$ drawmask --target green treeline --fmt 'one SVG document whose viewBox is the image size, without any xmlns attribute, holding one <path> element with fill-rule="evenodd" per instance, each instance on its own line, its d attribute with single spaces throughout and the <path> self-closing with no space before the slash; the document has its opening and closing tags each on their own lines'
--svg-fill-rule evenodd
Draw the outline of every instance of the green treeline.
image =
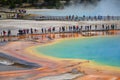
<svg viewBox="0 0 120 80">
<path fill-rule="evenodd" d="M 62 5 L 61 1 L 64 1 L 62 0 L 0 0 L 0 6 L 2 7 L 7 6 L 12 9 L 13 8 L 19 7 L 23 7 L 24 2 L 25 4 L 29 4 L 31 8 L 32 7 L 43 7 L 54 8 L 58 8 L 62 6 Z M 66 1 L 66 3 L 70 1 L 70 0 L 63 0 Z"/>
</svg>

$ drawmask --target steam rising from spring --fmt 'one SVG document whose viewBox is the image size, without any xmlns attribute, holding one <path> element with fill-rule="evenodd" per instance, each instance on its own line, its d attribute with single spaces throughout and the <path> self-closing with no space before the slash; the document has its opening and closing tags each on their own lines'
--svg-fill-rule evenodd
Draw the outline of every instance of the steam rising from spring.
<svg viewBox="0 0 120 80">
<path fill-rule="evenodd" d="M 120 10 L 119 6 L 120 4 L 120 0 L 71 0 L 69 4 L 70 5 L 65 6 L 64 9 L 57 10 L 53 10 L 40 12 L 41 11 L 35 12 L 29 12 L 33 14 L 38 14 L 50 16 L 62 16 L 71 15 L 84 16 L 82 15 L 89 16 L 99 16 L 97 15 L 105 16 L 109 15 L 110 16 L 120 16 Z"/>
<path fill-rule="evenodd" d="M 71 0 L 70 5 L 71 6 L 66 6 L 64 10 L 62 11 L 67 14 L 68 14 L 67 12 L 72 15 L 82 15 L 91 16 L 95 16 L 100 15 L 105 16 L 109 15 L 114 16 L 120 16 L 120 7 L 119 9 L 120 0 Z"/>
</svg>

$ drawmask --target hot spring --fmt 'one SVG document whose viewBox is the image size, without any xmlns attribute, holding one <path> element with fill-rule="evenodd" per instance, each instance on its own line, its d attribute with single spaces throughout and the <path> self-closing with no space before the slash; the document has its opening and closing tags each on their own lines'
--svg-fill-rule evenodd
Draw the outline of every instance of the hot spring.
<svg viewBox="0 0 120 80">
<path fill-rule="evenodd" d="M 113 66 L 116 67 L 120 67 L 120 45 L 119 40 L 120 42 L 120 36 L 111 36 L 107 37 L 92 37 L 84 38 L 70 39 L 66 39 L 54 44 L 50 45 L 41 46 L 34 49 L 39 53 L 47 56 L 50 56 L 58 58 L 67 59 L 65 58 L 70 59 L 81 59 L 93 61 L 103 65 Z"/>
</svg>

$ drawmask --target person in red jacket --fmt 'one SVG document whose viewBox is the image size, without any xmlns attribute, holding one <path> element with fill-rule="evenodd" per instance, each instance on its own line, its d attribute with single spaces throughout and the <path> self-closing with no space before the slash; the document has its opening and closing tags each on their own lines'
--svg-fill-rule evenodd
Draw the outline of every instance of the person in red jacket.
<svg viewBox="0 0 120 80">
<path fill-rule="evenodd" d="M 6 35 L 6 31 L 4 29 L 3 31 L 3 36 L 5 36 Z"/>
</svg>

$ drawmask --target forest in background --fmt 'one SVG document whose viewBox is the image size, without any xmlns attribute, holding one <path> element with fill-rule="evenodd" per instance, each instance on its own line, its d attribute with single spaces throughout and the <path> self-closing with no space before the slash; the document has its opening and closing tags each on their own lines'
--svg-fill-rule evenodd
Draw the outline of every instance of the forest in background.
<svg viewBox="0 0 120 80">
<path fill-rule="evenodd" d="M 24 8 L 28 7 L 39 8 L 60 8 L 65 6 L 62 4 L 62 1 L 64 1 L 66 6 L 68 2 L 69 3 L 70 0 L 0 0 L 0 7 L 4 7 L 12 9 L 15 8 Z"/>
</svg>

